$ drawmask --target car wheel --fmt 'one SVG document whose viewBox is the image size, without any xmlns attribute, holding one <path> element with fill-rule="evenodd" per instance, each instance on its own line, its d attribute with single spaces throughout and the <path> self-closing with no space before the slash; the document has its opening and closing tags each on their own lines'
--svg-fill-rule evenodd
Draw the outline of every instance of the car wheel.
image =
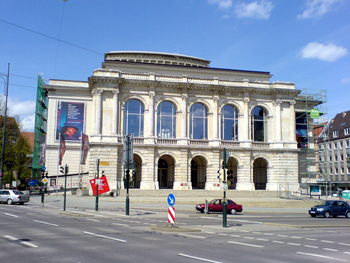
<svg viewBox="0 0 350 263">
<path fill-rule="evenodd" d="M 236 210 L 234 209 L 232 209 L 231 212 L 231 214 L 236 214 Z"/>
<path fill-rule="evenodd" d="M 350 212 L 349 210 L 346 214 L 346 217 L 349 218 L 350 218 Z"/>
<path fill-rule="evenodd" d="M 329 218 L 330 216 L 330 214 L 327 210 L 324 214 L 325 219 L 326 218 Z"/>
<path fill-rule="evenodd" d="M 13 200 L 12 199 L 8 199 L 7 202 L 7 204 L 11 205 L 12 203 L 13 205 Z"/>
<path fill-rule="evenodd" d="M 316 215 L 315 214 L 311 214 L 311 217 L 316 217 Z"/>
<path fill-rule="evenodd" d="M 199 211 L 202 213 L 204 213 L 204 209 L 203 209 Z"/>
</svg>

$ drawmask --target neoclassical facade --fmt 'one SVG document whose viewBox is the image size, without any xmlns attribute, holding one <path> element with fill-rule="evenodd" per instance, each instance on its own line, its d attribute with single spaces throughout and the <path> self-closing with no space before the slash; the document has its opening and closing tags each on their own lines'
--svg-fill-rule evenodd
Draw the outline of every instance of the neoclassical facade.
<svg viewBox="0 0 350 263">
<path fill-rule="evenodd" d="M 131 187 L 143 189 L 181 189 L 185 190 L 198 189 L 216 190 L 221 188 L 217 173 L 223 161 L 222 153 L 225 148 L 228 155 L 227 167 L 230 171 L 229 189 L 244 190 L 278 190 L 282 188 L 294 191 L 299 190 L 298 165 L 298 148 L 296 138 L 296 98 L 300 91 L 295 89 L 294 83 L 286 82 L 269 82 L 272 75 L 268 72 L 251 71 L 215 68 L 209 67 L 210 61 L 194 57 L 175 54 L 148 52 L 106 52 L 102 68 L 96 69 L 87 81 L 52 80 L 44 87 L 48 93 L 48 112 L 45 167 L 51 176 L 58 173 L 58 161 L 59 133 L 66 131 L 63 126 L 73 126 L 75 135 L 66 137 L 66 150 L 62 164 L 68 164 L 70 174 L 89 173 L 83 176 L 84 183 L 96 176 L 98 159 L 108 164 L 100 167 L 107 176 L 111 190 L 124 188 L 123 137 L 133 133 L 133 167 L 137 175 Z M 80 164 L 81 131 L 89 136 L 90 148 L 85 166 Z"/>
</svg>

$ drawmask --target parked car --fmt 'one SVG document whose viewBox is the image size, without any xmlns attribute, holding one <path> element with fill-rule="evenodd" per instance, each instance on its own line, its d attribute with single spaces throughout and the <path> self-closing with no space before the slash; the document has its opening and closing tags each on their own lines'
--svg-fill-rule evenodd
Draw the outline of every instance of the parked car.
<svg viewBox="0 0 350 263">
<path fill-rule="evenodd" d="M 223 208 L 222 199 L 214 199 L 208 203 L 208 210 L 212 212 L 223 212 Z M 242 205 L 237 204 L 231 200 L 228 199 L 227 202 L 227 212 L 232 214 L 236 214 L 236 212 L 242 212 L 243 210 L 243 209 Z M 196 210 L 201 211 L 199 212 L 204 213 L 205 208 L 205 204 L 200 204 L 196 205 Z"/>
<path fill-rule="evenodd" d="M 326 200 L 328 201 L 324 201 L 318 205 L 315 206 L 310 208 L 309 213 L 312 216 L 310 217 L 323 216 L 327 218 L 331 216 L 335 217 L 340 216 L 345 216 L 350 219 L 350 204 L 344 201 L 330 200 Z"/>
<path fill-rule="evenodd" d="M 29 202 L 30 198 L 30 196 L 18 190 L 2 189 L 0 191 L 0 203 L 4 203 L 11 204 L 18 203 L 22 206 L 25 202 Z"/>
</svg>

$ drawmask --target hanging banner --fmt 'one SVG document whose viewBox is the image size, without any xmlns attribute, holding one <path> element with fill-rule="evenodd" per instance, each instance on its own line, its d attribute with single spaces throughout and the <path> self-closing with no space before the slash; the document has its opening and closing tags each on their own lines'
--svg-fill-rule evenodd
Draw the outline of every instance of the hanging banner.
<svg viewBox="0 0 350 263">
<path fill-rule="evenodd" d="M 59 155 L 59 160 L 58 164 L 61 165 L 62 165 L 63 156 L 64 156 L 66 149 L 65 138 L 61 133 L 60 135 L 60 140 Z"/>
<path fill-rule="evenodd" d="M 93 191 L 93 195 L 96 196 L 96 190 L 97 192 L 96 185 L 97 183 L 98 185 L 98 195 L 102 194 L 106 192 L 110 191 L 110 190 L 106 176 L 105 175 L 98 179 L 97 178 L 90 180 L 90 184 Z"/>
<path fill-rule="evenodd" d="M 80 164 L 84 165 L 86 164 L 86 160 L 90 145 L 89 144 L 89 139 L 88 135 L 87 135 L 83 133 L 82 132 L 82 136 L 81 153 Z"/>
<path fill-rule="evenodd" d="M 59 133 L 64 134 L 66 141 L 80 141 L 80 135 L 83 131 L 84 125 L 84 115 L 85 103 L 81 102 L 74 102 L 58 101 L 57 112 L 56 136 L 57 141 L 59 138 Z"/>
</svg>

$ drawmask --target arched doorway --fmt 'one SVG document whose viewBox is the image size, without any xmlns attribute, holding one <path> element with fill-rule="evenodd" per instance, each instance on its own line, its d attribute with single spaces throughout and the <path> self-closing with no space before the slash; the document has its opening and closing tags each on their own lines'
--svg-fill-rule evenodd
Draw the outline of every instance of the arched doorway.
<svg viewBox="0 0 350 263">
<path fill-rule="evenodd" d="M 258 158 L 254 161 L 253 166 L 253 181 L 255 186 L 255 190 L 266 190 L 267 176 L 267 163 L 265 159 L 261 158 Z"/>
<path fill-rule="evenodd" d="M 142 168 L 141 170 L 142 165 L 142 161 L 139 155 L 135 154 L 133 156 L 134 160 L 134 164 L 130 166 L 132 166 L 133 171 L 135 171 L 135 176 L 133 184 L 134 189 L 135 188 L 140 188 L 141 178 L 141 174 Z M 132 174 L 133 173 L 129 174 L 132 175 Z"/>
<path fill-rule="evenodd" d="M 159 189 L 171 189 L 173 188 L 174 178 L 174 159 L 169 155 L 165 155 L 158 159 L 158 177 Z"/>
<path fill-rule="evenodd" d="M 206 175 L 206 170 L 207 162 L 204 157 L 197 156 L 191 160 L 191 177 L 192 189 L 205 189 Z"/>
<path fill-rule="evenodd" d="M 237 170 L 238 162 L 236 158 L 230 157 L 227 164 L 227 179 L 228 189 L 236 189 L 237 179 Z"/>
</svg>

